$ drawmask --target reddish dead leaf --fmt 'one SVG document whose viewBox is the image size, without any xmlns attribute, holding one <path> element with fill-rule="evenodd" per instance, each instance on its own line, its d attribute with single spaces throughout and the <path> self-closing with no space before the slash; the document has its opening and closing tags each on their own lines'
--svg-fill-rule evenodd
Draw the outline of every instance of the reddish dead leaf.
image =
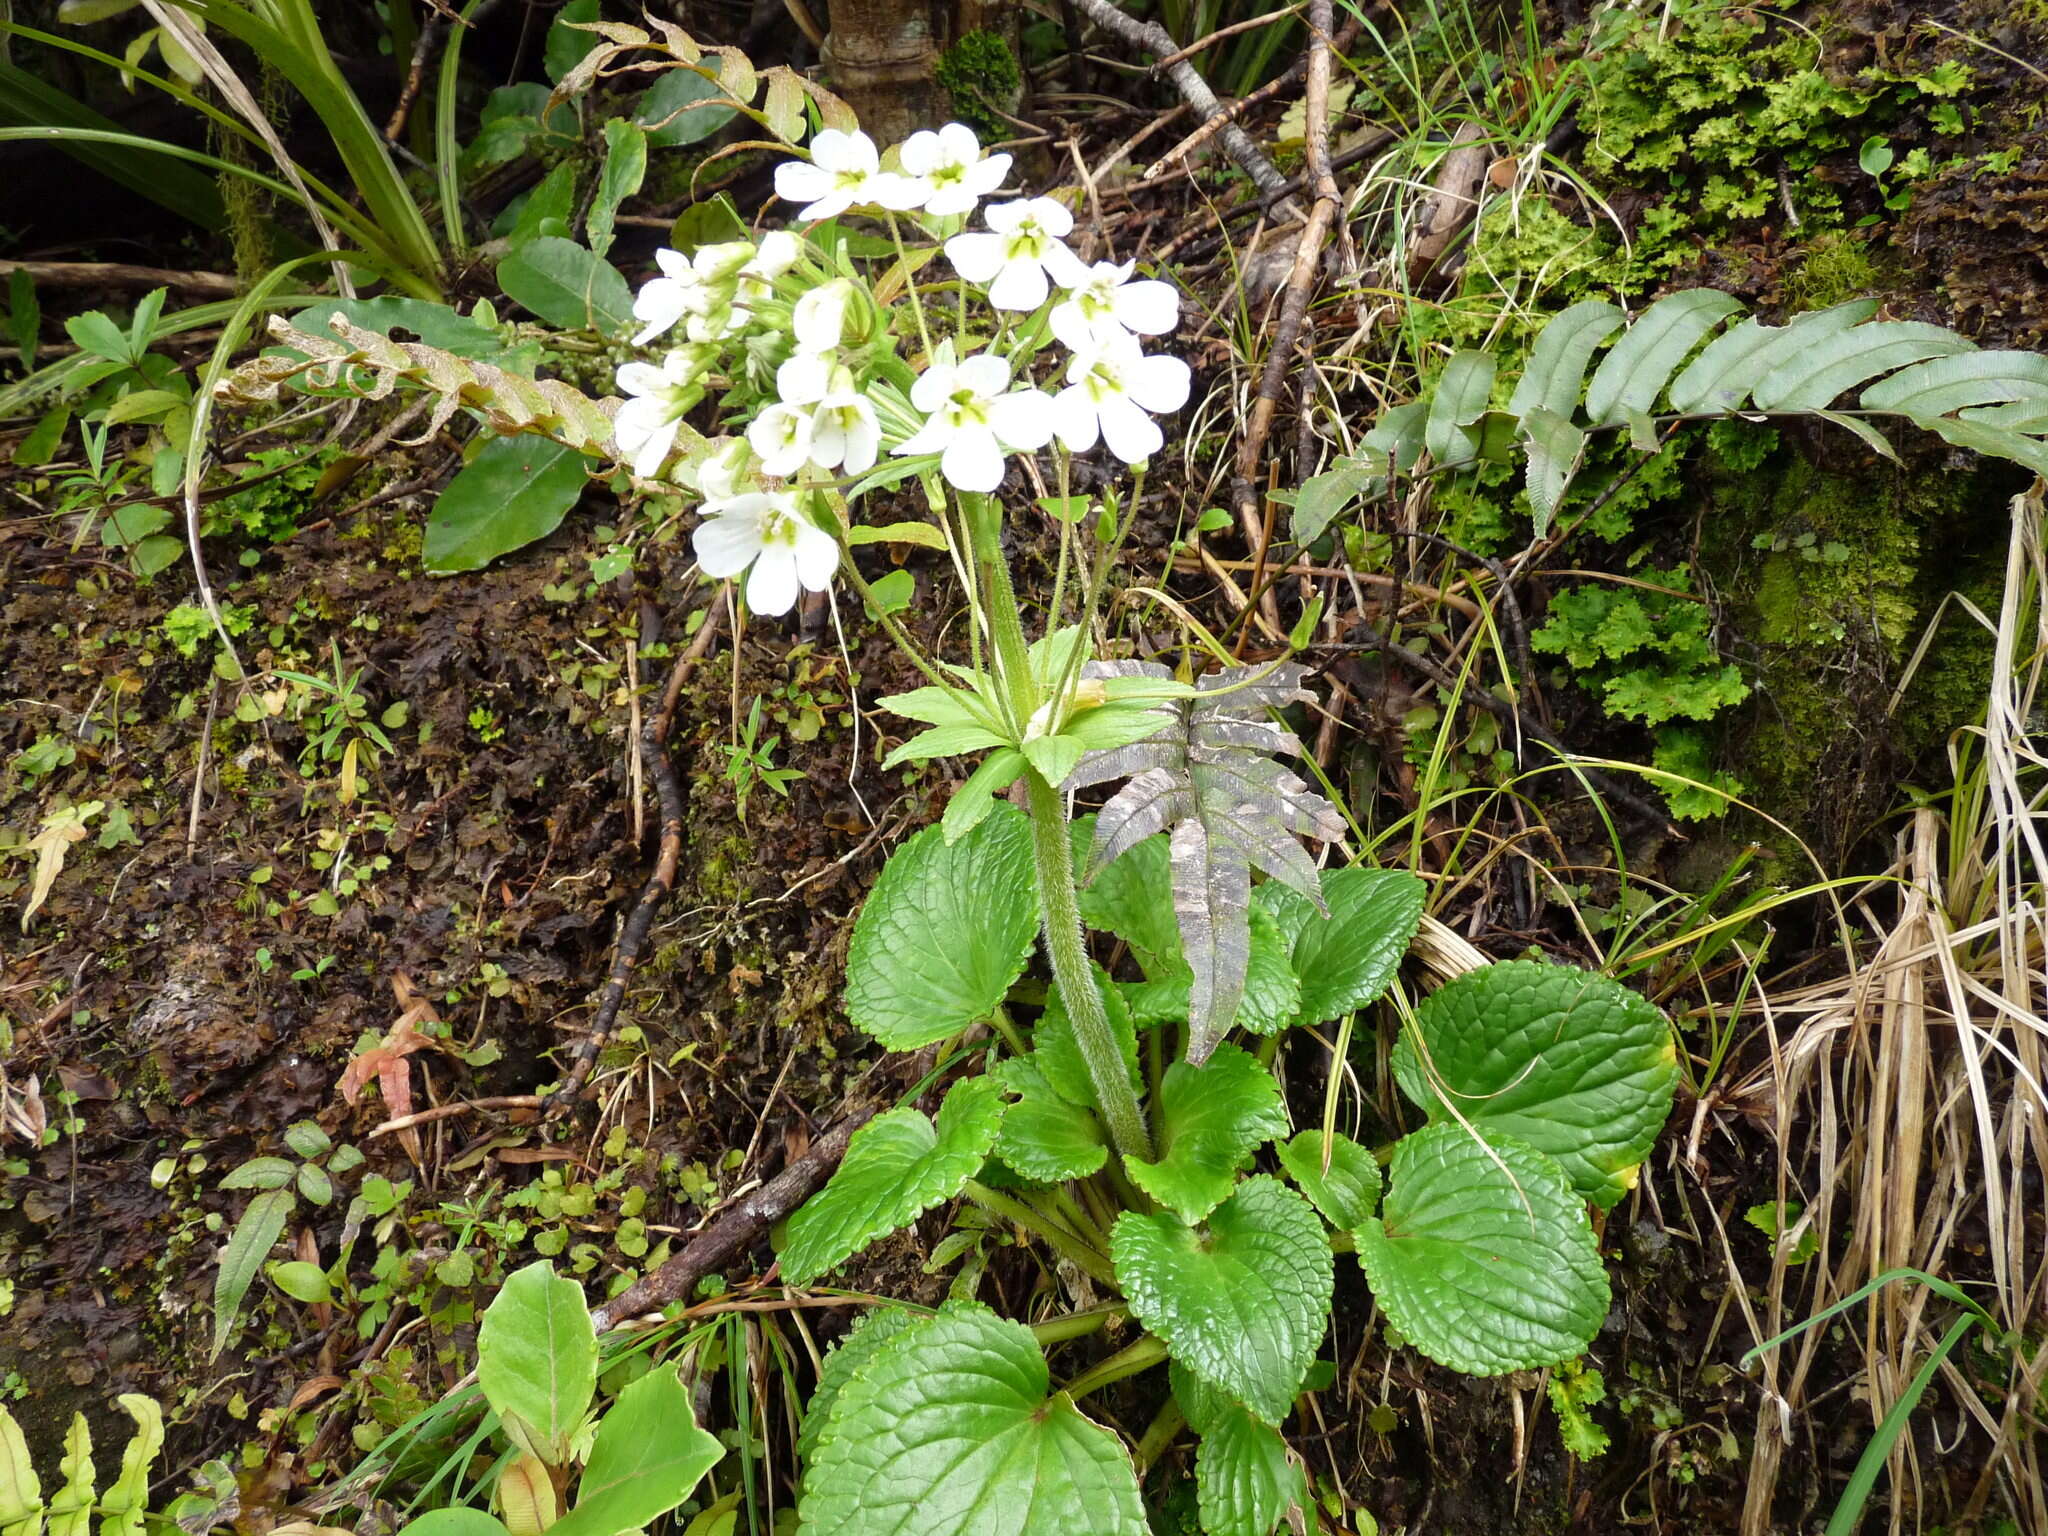
<svg viewBox="0 0 2048 1536">
<path fill-rule="evenodd" d="M 82 1101 L 111 1101 L 118 1098 L 118 1090 L 107 1078 L 91 1068 L 75 1067 L 60 1064 L 57 1069 L 64 1088 Z"/>
<path fill-rule="evenodd" d="M 375 1079 L 390 1117 L 398 1120 L 414 1112 L 409 1056 L 422 1049 L 440 1049 L 438 1040 L 419 1032 L 417 1025 L 437 1021 L 432 1003 L 417 993 L 406 974 L 394 973 L 391 983 L 401 1011 L 379 1044 L 352 1058 L 337 1086 L 344 1100 L 352 1107 L 358 1103 L 364 1088 Z M 416 1166 L 424 1160 L 417 1131 L 409 1127 L 397 1133 L 403 1147 Z"/>
</svg>

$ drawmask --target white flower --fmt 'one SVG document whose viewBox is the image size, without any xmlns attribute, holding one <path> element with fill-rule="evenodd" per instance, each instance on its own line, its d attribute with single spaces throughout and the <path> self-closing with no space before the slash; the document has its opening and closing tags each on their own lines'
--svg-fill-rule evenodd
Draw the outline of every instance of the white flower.
<svg viewBox="0 0 2048 1536">
<path fill-rule="evenodd" d="M 763 236 L 753 258 L 743 270 L 743 275 L 769 283 L 786 273 L 798 260 L 802 251 L 802 242 L 797 236 L 787 230 L 773 230 Z"/>
<path fill-rule="evenodd" d="M 696 383 L 708 360 L 697 349 L 673 349 L 660 367 L 640 362 L 625 363 L 617 372 L 616 385 L 630 397 L 621 407 L 614 421 L 614 442 L 619 454 L 630 461 L 635 474 L 648 479 L 656 475 L 672 449 L 683 418 L 703 395 Z"/>
<path fill-rule="evenodd" d="M 748 428 L 747 440 L 760 459 L 762 472 L 772 476 L 785 477 L 795 474 L 810 458 L 812 445 L 812 413 L 800 406 L 778 401 L 762 410 Z"/>
<path fill-rule="evenodd" d="M 747 604 L 757 615 L 776 616 L 789 611 L 801 589 L 826 591 L 839 558 L 835 539 L 800 516 L 794 495 L 786 492 L 753 492 L 734 497 L 708 513 L 693 534 L 693 545 L 701 569 L 713 578 L 732 579 L 753 566 L 745 590 Z"/>
<path fill-rule="evenodd" d="M 1053 424 L 1052 400 L 1036 388 L 1009 389 L 1010 367 L 1002 358 L 986 351 L 954 365 L 945 347 L 911 389 L 912 404 L 929 415 L 922 429 L 892 450 L 897 455 L 940 453 L 943 478 L 960 490 L 989 493 L 1001 483 L 1006 452 L 1041 448 L 1051 439 Z"/>
<path fill-rule="evenodd" d="M 1003 183 L 1013 159 L 1007 152 L 983 157 L 981 146 L 971 129 L 959 123 L 948 123 L 937 131 L 923 130 L 912 134 L 901 147 L 900 158 L 904 172 L 928 189 L 923 205 L 933 215 L 967 214 Z"/>
<path fill-rule="evenodd" d="M 688 319 L 686 333 L 692 342 L 703 343 L 721 340 L 744 325 L 749 311 L 735 302 L 741 273 L 759 258 L 755 245 L 746 240 L 702 246 L 690 258 L 665 247 L 654 254 L 663 275 L 644 285 L 634 302 L 634 314 L 645 326 L 632 340 L 639 346 Z"/>
<path fill-rule="evenodd" d="M 987 285 L 990 304 L 999 309 L 1029 312 L 1043 303 L 1049 291 L 1048 274 L 1063 287 L 1074 287 L 1085 279 L 1085 267 L 1061 241 L 1073 228 L 1072 214 L 1060 203 L 1044 197 L 992 204 L 983 215 L 992 233 L 965 233 L 951 237 L 943 248 L 956 269 L 967 281 Z"/>
<path fill-rule="evenodd" d="M 877 148 L 865 132 L 824 129 L 812 140 L 810 163 L 790 161 L 777 166 L 774 181 L 777 195 L 788 202 L 805 204 L 796 216 L 808 222 L 833 217 L 858 204 L 876 204 L 899 211 L 917 207 L 925 191 L 916 182 L 899 174 L 880 171 Z"/>
<path fill-rule="evenodd" d="M 1075 353 L 1087 352 L 1123 333 L 1151 336 L 1169 333 L 1178 322 L 1179 297 L 1170 284 L 1156 280 L 1130 281 L 1136 262 L 1121 264 L 1101 260 L 1086 270 L 1085 279 L 1050 311 L 1049 322 L 1053 335 Z"/>
<path fill-rule="evenodd" d="M 1168 414 L 1184 406 L 1190 391 L 1190 370 L 1185 362 L 1172 356 L 1144 356 L 1137 340 L 1125 333 L 1075 357 L 1067 370 L 1068 385 L 1053 402 L 1054 424 L 1061 440 L 1072 452 L 1088 452 L 1100 437 L 1118 459 L 1134 464 L 1150 458 L 1162 445 L 1163 433 L 1146 412 Z"/>
<path fill-rule="evenodd" d="M 777 395 L 784 404 L 808 406 L 819 403 L 831 388 L 833 370 L 837 365 L 832 355 L 799 351 L 779 366 L 776 376 Z"/>
<path fill-rule="evenodd" d="M 686 484 L 691 478 L 705 499 L 706 513 L 715 511 L 718 504 L 728 501 L 748 490 L 759 489 L 754 476 L 754 456 L 750 445 L 742 438 L 718 438 L 708 442 L 702 457 L 684 467 Z"/>
<path fill-rule="evenodd" d="M 825 353 L 838 346 L 844 338 L 846 316 L 853 289 L 852 281 L 840 278 L 809 290 L 796 301 L 792 313 L 792 324 L 799 352 L 816 355 Z"/>
<path fill-rule="evenodd" d="M 811 462 L 824 469 L 842 468 L 847 475 L 859 475 L 872 468 L 878 457 L 880 441 L 879 423 L 873 405 L 856 389 L 851 372 L 842 365 L 834 369 L 830 386 L 814 412 L 810 453 Z"/>
</svg>

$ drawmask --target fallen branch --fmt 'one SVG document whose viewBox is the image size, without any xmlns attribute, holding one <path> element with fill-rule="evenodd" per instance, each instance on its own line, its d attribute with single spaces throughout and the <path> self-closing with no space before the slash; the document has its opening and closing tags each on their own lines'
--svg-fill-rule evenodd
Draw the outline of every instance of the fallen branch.
<svg viewBox="0 0 2048 1536">
<path fill-rule="evenodd" d="M 0 260 L 0 278 L 10 278 L 17 271 L 26 272 L 38 282 L 60 287 L 134 287 L 147 289 L 161 287 L 231 298 L 239 292 L 239 281 L 231 275 L 204 271 L 186 271 L 122 263 L 21 261 Z"/>
<path fill-rule="evenodd" d="M 769 1227 L 791 1214 L 825 1183 L 842 1160 L 852 1134 L 873 1116 L 873 1108 L 856 1111 L 837 1121 L 770 1181 L 721 1209 L 705 1228 L 678 1253 L 613 1300 L 593 1310 L 592 1321 L 599 1334 L 619 1326 L 623 1322 L 688 1297 L 705 1276 L 719 1271 L 754 1244 Z"/>
<path fill-rule="evenodd" d="M 661 710 L 646 727 L 641 738 L 642 756 L 652 776 L 661 809 L 660 841 L 656 865 L 621 930 L 606 984 L 586 1036 L 575 1048 L 561 1088 L 549 1101 L 549 1115 L 557 1115 L 580 1095 L 603 1048 L 616 1031 L 632 974 L 661 907 L 673 888 L 683 845 L 683 799 L 666 744 L 683 683 L 710 647 L 722 625 L 727 601 L 715 599 L 691 643 L 679 658 L 666 689 Z"/>
<path fill-rule="evenodd" d="M 1200 74 L 1181 56 L 1181 47 L 1157 21 L 1138 21 L 1107 0 L 1073 0 L 1077 9 L 1105 31 L 1163 61 L 1165 73 L 1186 101 L 1203 119 L 1214 119 L 1225 114 L 1223 106 Z M 1300 219 L 1301 213 L 1286 198 L 1287 181 L 1241 129 L 1226 118 L 1219 135 L 1227 152 L 1259 189 L 1263 204 L 1276 205 L 1276 212 L 1286 220 Z"/>
</svg>

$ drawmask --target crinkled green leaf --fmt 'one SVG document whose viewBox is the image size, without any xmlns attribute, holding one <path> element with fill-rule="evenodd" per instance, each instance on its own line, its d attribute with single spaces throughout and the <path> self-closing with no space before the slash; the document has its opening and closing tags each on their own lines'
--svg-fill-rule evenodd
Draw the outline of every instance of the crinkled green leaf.
<svg viewBox="0 0 2048 1536">
<path fill-rule="evenodd" d="M 726 1453 L 722 1441 L 696 1424 L 689 1390 L 681 1384 L 676 1363 L 669 1361 L 624 1386 L 600 1422 L 570 1510 L 548 1528 L 550 1536 L 613 1536 L 644 1528 L 683 1502 Z"/>
<path fill-rule="evenodd" d="M 0 1405 L 0 1536 L 37 1536 L 42 1527 L 43 1502 L 41 1485 L 19 1424 L 4 1405 Z M 83 1418 L 79 1415 L 74 1423 L 83 1426 Z"/>
<path fill-rule="evenodd" d="M 47 1536 L 89 1536 L 96 1495 L 96 1470 L 93 1459 L 90 1427 L 83 1414 L 75 1412 L 68 1427 L 59 1471 L 64 1483 L 50 1498 L 47 1509 Z M 26 1536 L 34 1536 L 35 1522 L 31 1518 Z"/>
<path fill-rule="evenodd" d="M 1383 1176 L 1371 1151 L 1337 1132 L 1327 1139 L 1319 1129 L 1302 1130 L 1278 1149 L 1279 1160 L 1289 1176 L 1335 1229 L 1351 1232 L 1375 1212 L 1382 1192 Z"/>
<path fill-rule="evenodd" d="M 1173 1358 L 1233 1398 L 1267 1424 L 1277 1424 L 1289 1412 L 1326 1331 L 1333 1286 L 1333 1266 L 1323 1224 L 1305 1199 L 1275 1179 L 1263 1175 L 1245 1179 L 1199 1231 L 1169 1213 L 1126 1212 L 1118 1218 L 1111 1239 L 1116 1279 L 1137 1318 L 1167 1343 Z"/>
<path fill-rule="evenodd" d="M 881 1114 L 853 1133 L 844 1160 L 825 1187 L 790 1217 L 780 1257 L 785 1280 L 794 1285 L 808 1285 L 881 1237 L 900 1228 L 931 1207 L 958 1194 L 992 1150 L 1006 1106 L 999 1083 L 982 1076 L 958 1081 L 947 1093 L 934 1122 L 910 1105 Z"/>
<path fill-rule="evenodd" d="M 591 1404 L 596 1382 L 598 1346 L 581 1286 L 555 1273 L 549 1261 L 539 1260 L 510 1275 L 484 1313 L 478 1335 L 478 1381 L 486 1399 L 516 1441 L 544 1461 L 557 1466 L 568 1459 L 569 1448 Z"/>
<path fill-rule="evenodd" d="M 1177 1363 L 1169 1367 L 1173 1392 L 1190 1426 L 1200 1438 L 1195 1462 L 1198 1506 L 1204 1536 L 1267 1536 L 1290 1510 L 1305 1503 L 1307 1491 L 1302 1467 L 1291 1458 L 1279 1433 Z"/>
<path fill-rule="evenodd" d="M 1159 1156 L 1152 1162 L 1126 1157 L 1125 1168 L 1139 1187 L 1190 1225 L 1198 1223 L 1230 1195 L 1238 1173 L 1248 1166 L 1253 1152 L 1267 1141 L 1286 1133 L 1287 1126 L 1278 1086 L 1271 1073 L 1246 1051 L 1226 1042 L 1200 1067 L 1177 1061 L 1164 1073 L 1154 1108 Z"/>
<path fill-rule="evenodd" d="M 1526 461 L 1525 488 L 1532 508 L 1534 536 L 1545 537 L 1579 466 L 1587 436 L 1584 430 L 1564 416 L 1537 405 L 1521 417 L 1520 426 L 1524 441 Z"/>
<path fill-rule="evenodd" d="M 1080 893 L 1080 913 L 1087 926 L 1125 940 L 1147 977 L 1188 976 L 1173 904 L 1168 838 L 1156 834 L 1135 844 L 1099 870 Z M 1070 825 L 1078 867 L 1084 867 L 1095 836 L 1096 817 L 1077 817 Z"/>
<path fill-rule="evenodd" d="M 1461 1127 L 1448 1123 L 1425 1127 L 1396 1143 L 1382 1218 L 1369 1219 L 1357 1229 L 1358 1252 L 1377 1301 L 1407 1341 L 1433 1360 L 1469 1374 L 1490 1375 L 1554 1364 L 1579 1354 L 1597 1333 L 1608 1307 L 1610 1289 L 1582 1202 L 1554 1160 L 1509 1136 L 1482 1142 Z"/>
<path fill-rule="evenodd" d="M 993 1071 L 997 1080 L 1018 1098 L 1005 1112 L 995 1145 L 995 1155 L 1011 1170 L 1028 1180 L 1047 1184 L 1082 1177 L 1101 1169 L 1108 1153 L 1101 1128 L 1090 1110 L 1062 1098 L 1047 1081 L 1033 1057 L 1006 1060 Z"/>
<path fill-rule="evenodd" d="M 1396 1043 L 1391 1064 L 1403 1091 L 1435 1121 L 1462 1117 L 1490 1136 L 1499 1130 L 1555 1158 L 1581 1196 L 1610 1207 L 1626 1192 L 1669 1115 L 1677 1076 L 1672 1029 L 1660 1010 L 1631 989 L 1589 971 L 1535 961 L 1506 961 L 1466 973 L 1446 984 L 1417 1007 L 1413 1029 Z"/>
<path fill-rule="evenodd" d="M 897 849 L 862 907 L 849 948 L 845 1002 L 851 1020 L 892 1050 L 912 1049 L 943 1038 L 989 1016 L 1002 1003 L 1030 953 L 1038 925 L 1028 822 L 1015 808 L 999 804 L 970 832 L 949 845 L 941 827 L 926 828 Z"/>
<path fill-rule="evenodd" d="M 1052 1089 L 1072 1104 L 1094 1104 L 1094 1089 L 1064 1004 L 1055 987 L 1034 1030 L 1032 1059 Z M 1136 1030 L 1122 991 L 1098 966 L 1093 968 L 1098 989 L 1134 1088 L 1139 1086 Z"/>
<path fill-rule="evenodd" d="M 1422 881 L 1404 871 L 1354 867 L 1323 872 L 1320 886 L 1330 914 L 1325 919 L 1297 892 L 1276 884 L 1263 885 L 1256 894 L 1259 903 L 1272 915 L 1291 946 L 1291 965 L 1300 987 L 1300 1021 L 1314 1023 L 1336 1018 L 1376 1000 L 1393 980 L 1420 923 L 1425 892 Z"/>
<path fill-rule="evenodd" d="M 799 1536 L 1068 1536 L 1083 1528 L 1092 1536 L 1145 1536 L 1148 1530 L 1133 1466 L 1116 1435 L 1085 1417 L 1065 1394 L 1052 1394 L 1043 1356 L 1029 1329 L 974 1305 L 954 1305 L 881 1341 L 837 1395 L 806 1472 L 799 1512 Z"/>
<path fill-rule="evenodd" d="M 797 1439 L 796 1456 L 799 1467 L 811 1464 L 840 1394 L 858 1376 L 885 1342 L 897 1333 L 928 1321 L 927 1313 L 900 1306 L 877 1306 L 864 1311 L 841 1341 L 827 1353 L 821 1365 L 817 1385 L 806 1407 Z"/>
</svg>

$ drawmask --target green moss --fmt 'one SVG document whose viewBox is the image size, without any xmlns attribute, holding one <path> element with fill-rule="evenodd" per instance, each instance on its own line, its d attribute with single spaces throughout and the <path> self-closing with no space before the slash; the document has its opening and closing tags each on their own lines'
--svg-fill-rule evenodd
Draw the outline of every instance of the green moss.
<svg viewBox="0 0 2048 1536">
<path fill-rule="evenodd" d="M 936 80 L 951 96 L 956 114 L 985 139 L 1004 139 L 1014 136 L 1014 129 L 1002 114 L 1017 109 L 1022 85 L 1022 73 L 1018 60 L 1006 41 L 995 33 L 977 28 L 964 34 L 940 56 L 934 71 Z"/>
<path fill-rule="evenodd" d="M 1788 313 L 1818 309 L 1877 292 L 1887 280 L 1865 242 L 1847 232 L 1821 232 L 1806 242 L 1786 266 L 1781 277 L 1781 291 Z"/>
</svg>

